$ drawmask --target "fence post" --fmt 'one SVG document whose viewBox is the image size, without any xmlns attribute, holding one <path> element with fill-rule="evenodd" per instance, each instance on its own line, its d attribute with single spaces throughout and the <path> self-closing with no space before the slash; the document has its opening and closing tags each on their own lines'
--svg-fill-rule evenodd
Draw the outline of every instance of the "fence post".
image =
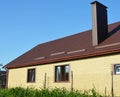
<svg viewBox="0 0 120 97">
<path fill-rule="evenodd" d="M 46 79 L 47 73 L 45 73 L 44 78 L 44 89 L 46 89 Z"/>
<path fill-rule="evenodd" d="M 111 91 L 112 97 L 114 97 L 114 91 L 113 78 L 113 71 L 111 71 Z"/>
<path fill-rule="evenodd" d="M 71 71 L 71 91 L 73 91 L 73 71 Z"/>
<path fill-rule="evenodd" d="M 105 97 L 106 97 L 107 88 L 105 86 Z"/>
</svg>

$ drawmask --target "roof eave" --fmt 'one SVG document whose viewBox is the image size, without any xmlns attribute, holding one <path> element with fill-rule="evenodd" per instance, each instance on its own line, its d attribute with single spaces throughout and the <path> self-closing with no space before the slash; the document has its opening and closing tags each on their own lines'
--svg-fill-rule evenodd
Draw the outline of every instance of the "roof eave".
<svg viewBox="0 0 120 97">
<path fill-rule="evenodd" d="M 27 63 L 21 64 L 17 64 L 13 66 L 8 65 L 4 66 L 4 68 L 11 69 L 15 68 L 19 68 L 31 66 L 41 65 L 45 64 L 58 62 L 67 61 L 80 59 L 94 57 L 106 55 L 118 53 L 120 52 L 120 48 L 117 49 L 107 50 L 91 53 L 79 55 L 70 56 L 58 58 L 52 59 L 41 61 Z"/>
</svg>

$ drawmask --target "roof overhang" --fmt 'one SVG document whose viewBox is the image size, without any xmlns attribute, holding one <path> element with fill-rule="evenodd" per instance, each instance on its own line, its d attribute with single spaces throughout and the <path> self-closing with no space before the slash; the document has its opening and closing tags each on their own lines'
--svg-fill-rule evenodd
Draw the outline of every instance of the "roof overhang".
<svg viewBox="0 0 120 97">
<path fill-rule="evenodd" d="M 18 64 L 11 66 L 13 65 L 8 65 L 4 66 L 4 68 L 11 69 L 15 68 L 19 68 L 31 66 L 43 65 L 52 63 L 61 62 L 75 60 L 87 58 L 97 57 L 101 56 L 114 54 L 119 53 L 120 53 L 120 48 L 118 48 L 116 49 L 108 50 L 100 51 L 92 53 L 90 53 L 79 55 L 70 56 L 58 58 L 50 59 L 42 61 L 30 62 L 28 63 Z"/>
</svg>

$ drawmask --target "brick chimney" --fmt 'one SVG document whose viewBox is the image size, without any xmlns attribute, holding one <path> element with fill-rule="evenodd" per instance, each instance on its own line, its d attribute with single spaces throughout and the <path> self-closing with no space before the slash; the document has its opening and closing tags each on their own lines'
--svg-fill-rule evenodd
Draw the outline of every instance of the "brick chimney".
<svg viewBox="0 0 120 97">
<path fill-rule="evenodd" d="M 107 7 L 106 6 L 102 4 L 97 1 L 95 1 L 91 3 L 92 5 L 92 45 L 95 46 L 100 45 L 98 44 L 105 40 L 108 36 L 108 30 L 107 15 Z"/>
</svg>

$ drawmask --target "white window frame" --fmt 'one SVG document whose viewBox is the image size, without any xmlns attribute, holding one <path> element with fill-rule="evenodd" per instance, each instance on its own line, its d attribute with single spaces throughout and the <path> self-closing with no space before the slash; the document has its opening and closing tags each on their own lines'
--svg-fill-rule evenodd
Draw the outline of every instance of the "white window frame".
<svg viewBox="0 0 120 97">
<path fill-rule="evenodd" d="M 120 64 L 115 64 L 114 67 L 114 74 L 119 75 L 120 75 Z"/>
</svg>

